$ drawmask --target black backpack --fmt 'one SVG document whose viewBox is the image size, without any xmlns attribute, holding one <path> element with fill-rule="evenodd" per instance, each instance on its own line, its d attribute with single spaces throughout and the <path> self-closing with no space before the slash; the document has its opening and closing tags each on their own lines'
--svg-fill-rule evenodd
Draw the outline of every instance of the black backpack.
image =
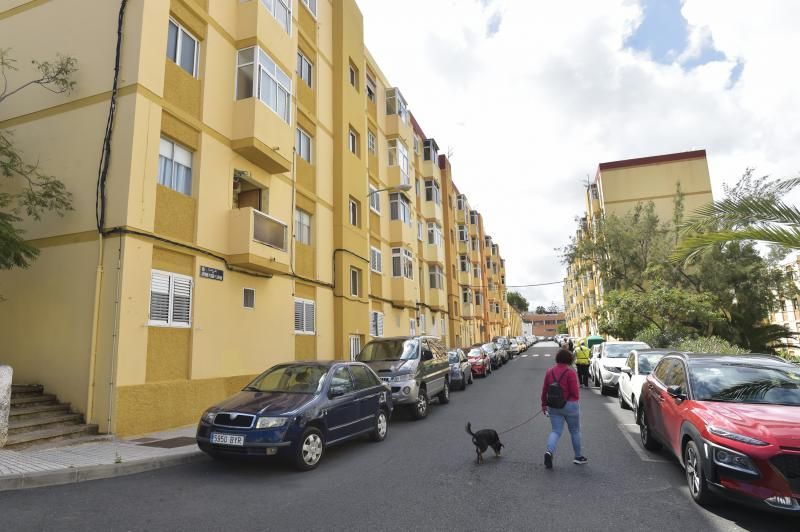
<svg viewBox="0 0 800 532">
<path fill-rule="evenodd" d="M 568 371 L 565 369 L 557 380 L 555 380 L 554 370 L 550 370 L 554 380 L 548 385 L 546 397 L 546 403 L 548 407 L 561 409 L 566 405 L 566 400 L 563 395 L 563 391 L 560 385 L 560 381 Z"/>
</svg>

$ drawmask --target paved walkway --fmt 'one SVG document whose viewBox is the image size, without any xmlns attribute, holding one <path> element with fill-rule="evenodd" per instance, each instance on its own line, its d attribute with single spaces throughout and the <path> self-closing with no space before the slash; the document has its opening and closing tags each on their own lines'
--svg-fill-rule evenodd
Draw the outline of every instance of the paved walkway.
<svg viewBox="0 0 800 532">
<path fill-rule="evenodd" d="M 203 455 L 197 447 L 194 439 L 196 425 L 150 434 L 127 439 L 110 438 L 72 444 L 61 442 L 51 447 L 38 447 L 30 449 L 12 450 L 0 449 L 0 491 L 69 483 L 136 473 L 202 459 Z"/>
</svg>

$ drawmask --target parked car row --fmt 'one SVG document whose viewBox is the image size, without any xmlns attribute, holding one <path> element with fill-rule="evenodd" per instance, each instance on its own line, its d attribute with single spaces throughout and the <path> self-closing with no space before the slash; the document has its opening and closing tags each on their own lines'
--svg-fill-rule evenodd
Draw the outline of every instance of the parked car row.
<svg viewBox="0 0 800 532">
<path fill-rule="evenodd" d="M 449 403 L 451 387 L 463 390 L 478 376 L 486 377 L 509 361 L 516 345 L 516 354 L 527 349 L 522 339 L 497 337 L 494 341 L 464 349 L 459 348 L 447 349 L 437 336 L 378 338 L 368 343 L 353 361 L 300 361 L 276 365 L 258 376 L 238 393 L 206 410 L 199 421 L 196 437 L 199 448 L 215 459 L 233 456 L 265 456 L 278 455 L 289 459 L 300 471 L 316 468 L 327 447 L 367 435 L 377 443 L 385 439 L 392 414 L 398 408 L 405 408 L 415 420 L 427 418 L 432 398 L 442 405 Z"/>
<path fill-rule="evenodd" d="M 684 470 L 690 494 L 697 503 L 704 505 L 721 495 L 749 505 L 800 516 L 800 367 L 775 356 L 758 354 L 732 355 L 678 352 L 626 344 L 622 356 L 611 355 L 623 347 L 621 342 L 609 342 L 593 353 L 593 361 L 600 369 L 599 375 L 593 373 L 596 383 L 609 391 L 616 387 L 621 409 L 631 409 L 640 431 L 641 444 L 649 451 L 665 449 L 676 457 Z M 608 368 L 619 368 L 618 373 Z"/>
</svg>

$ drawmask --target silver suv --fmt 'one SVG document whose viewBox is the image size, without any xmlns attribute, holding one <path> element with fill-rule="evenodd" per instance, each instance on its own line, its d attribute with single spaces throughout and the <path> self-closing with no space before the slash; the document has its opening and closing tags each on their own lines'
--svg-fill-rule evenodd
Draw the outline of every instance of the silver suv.
<svg viewBox="0 0 800 532">
<path fill-rule="evenodd" d="M 422 419 L 428 415 L 430 398 L 436 396 L 441 404 L 447 404 L 450 398 L 449 363 L 446 349 L 438 337 L 428 336 L 396 337 L 375 339 L 366 345 L 355 359 L 368 365 L 376 372 L 380 379 L 391 386 L 393 405 L 407 405 L 414 419 Z"/>
</svg>

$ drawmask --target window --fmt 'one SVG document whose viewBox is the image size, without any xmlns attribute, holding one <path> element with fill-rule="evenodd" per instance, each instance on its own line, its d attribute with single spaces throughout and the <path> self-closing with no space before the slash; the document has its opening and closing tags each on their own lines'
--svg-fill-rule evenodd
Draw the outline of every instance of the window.
<svg viewBox="0 0 800 532">
<path fill-rule="evenodd" d="M 312 64 L 306 56 L 302 52 L 298 51 L 297 56 L 297 71 L 298 77 L 306 83 L 310 87 L 312 87 Z"/>
<path fill-rule="evenodd" d="M 441 194 L 439 185 L 436 181 L 432 180 L 426 180 L 425 183 L 426 197 L 426 201 L 432 201 L 437 204 L 441 204 Z"/>
<path fill-rule="evenodd" d="M 176 327 L 191 327 L 191 311 L 193 287 L 193 281 L 191 277 L 169 272 L 157 270 L 151 270 L 149 325 Z"/>
<path fill-rule="evenodd" d="M 480 279 L 481 277 L 481 269 L 479 265 L 474 265 L 473 268 L 473 277 L 477 279 Z"/>
<path fill-rule="evenodd" d="M 355 361 L 357 356 L 361 350 L 361 337 L 357 335 L 352 335 L 349 337 L 350 351 L 350 356 L 351 360 Z M 345 367 L 341 369 L 346 369 Z"/>
<path fill-rule="evenodd" d="M 419 317 L 420 325 L 420 330 L 423 334 L 426 330 L 426 317 L 424 313 L 421 313 Z"/>
<path fill-rule="evenodd" d="M 443 339 L 446 335 L 446 322 L 444 318 L 442 318 L 440 319 L 441 327 L 441 335 Z"/>
<path fill-rule="evenodd" d="M 409 335 L 412 336 L 416 336 L 416 320 L 410 318 L 409 323 Z"/>
<path fill-rule="evenodd" d="M 188 150 L 162 137 L 160 141 L 159 163 L 157 181 L 160 184 L 178 192 L 191 196 L 192 192 L 192 153 Z"/>
<path fill-rule="evenodd" d="M 462 303 L 465 304 L 471 304 L 473 299 L 472 292 L 469 288 L 462 288 Z"/>
<path fill-rule="evenodd" d="M 392 193 L 390 196 L 390 220 L 398 220 L 410 225 L 411 223 L 411 215 L 409 201 L 403 193 Z"/>
<path fill-rule="evenodd" d="M 368 389 L 380 385 L 381 381 L 376 377 L 374 373 L 364 366 L 360 365 L 351 365 L 349 368 L 354 381 L 356 389 L 359 390 Z"/>
<path fill-rule="evenodd" d="M 438 153 L 438 146 L 434 139 L 426 139 L 424 142 L 423 153 L 423 157 L 425 161 L 437 161 Z"/>
<path fill-rule="evenodd" d="M 471 236 L 471 249 L 474 251 L 479 251 L 479 240 L 478 238 L 473 236 L 472 238 Z"/>
<path fill-rule="evenodd" d="M 442 228 L 437 223 L 433 222 L 428 222 L 427 226 L 428 230 L 428 244 L 434 245 L 441 248 L 443 241 L 442 232 Z"/>
<path fill-rule="evenodd" d="M 413 279 L 413 256 L 411 252 L 404 248 L 392 248 L 392 273 L 393 277 L 404 277 L 408 279 Z"/>
<path fill-rule="evenodd" d="M 444 276 L 442 267 L 438 265 L 429 265 L 429 281 L 431 289 L 444 289 Z"/>
<path fill-rule="evenodd" d="M 177 64 L 188 73 L 194 77 L 197 77 L 197 70 L 199 45 L 198 40 L 194 37 L 182 26 L 170 18 L 168 25 L 167 57 Z"/>
<path fill-rule="evenodd" d="M 306 6 L 311 13 L 316 17 L 317 13 L 317 0 L 300 0 L 301 3 Z"/>
<path fill-rule="evenodd" d="M 375 103 L 377 98 L 376 95 L 377 88 L 376 83 L 373 76 L 368 72 L 366 74 L 366 91 L 368 100 Z"/>
<path fill-rule="evenodd" d="M 374 186 L 371 183 L 368 187 L 369 191 L 369 201 L 370 209 L 377 214 L 381 213 L 380 197 L 378 193 L 378 189 Z"/>
<path fill-rule="evenodd" d="M 380 312 L 372 311 L 370 313 L 370 335 L 374 337 L 379 337 L 383 336 L 384 332 L 384 314 Z"/>
<path fill-rule="evenodd" d="M 236 99 L 239 100 L 256 96 L 261 101 L 280 116 L 285 122 L 290 123 L 290 103 L 292 91 L 291 79 L 260 47 L 252 47 L 237 51 L 237 70 Z M 277 4 L 283 0 L 274 0 Z"/>
<path fill-rule="evenodd" d="M 308 213 L 300 209 L 296 209 L 295 218 L 295 223 L 296 239 L 300 244 L 311 245 L 311 215 Z"/>
<path fill-rule="evenodd" d="M 476 211 L 472 210 L 474 211 L 470 211 L 470 224 L 475 225 L 477 225 L 478 216 Z"/>
<path fill-rule="evenodd" d="M 315 334 L 315 302 L 310 300 L 295 298 L 294 302 L 295 310 L 294 330 L 296 334 Z"/>
<path fill-rule="evenodd" d="M 371 247 L 370 252 L 370 268 L 372 272 L 378 273 L 382 273 L 382 253 L 379 248 Z"/>
<path fill-rule="evenodd" d="M 386 111 L 387 115 L 399 115 L 403 122 L 408 122 L 408 113 L 407 104 L 398 88 L 392 88 L 386 90 Z"/>
<path fill-rule="evenodd" d="M 359 77 L 358 70 L 356 66 L 351 62 L 349 66 L 349 81 L 352 86 L 357 90 L 359 89 L 358 83 Z"/>
<path fill-rule="evenodd" d="M 388 162 L 389 166 L 399 166 L 401 175 L 401 180 L 402 184 L 410 184 L 409 172 L 408 155 L 407 147 L 405 145 L 400 139 L 392 139 L 388 141 Z"/>
<path fill-rule="evenodd" d="M 475 295 L 475 301 L 476 305 L 482 305 L 483 303 L 483 298 L 482 293 L 478 291 L 479 292 L 475 292 L 474 297 Z"/>
<path fill-rule="evenodd" d="M 468 233 L 467 226 L 465 225 L 459 225 L 458 228 L 458 237 L 459 241 L 465 242 L 468 241 Z"/>
<path fill-rule="evenodd" d="M 243 288 L 243 308 L 254 309 L 255 307 L 255 290 L 250 288 Z"/>
<path fill-rule="evenodd" d="M 262 3 L 273 16 L 284 30 L 291 35 L 291 0 L 261 0 Z"/>
<path fill-rule="evenodd" d="M 354 155 L 359 156 L 359 136 L 357 132 L 350 127 L 348 137 L 348 145 L 349 149 Z"/>
<path fill-rule="evenodd" d="M 457 210 L 461 211 L 465 209 L 465 199 L 463 195 L 458 195 L 456 201 L 457 206 Z"/>
<path fill-rule="evenodd" d="M 311 163 L 311 138 L 305 131 L 298 127 L 296 131 L 296 149 L 298 154 L 301 158 L 307 162 Z"/>
<path fill-rule="evenodd" d="M 424 229 L 424 225 L 422 221 L 418 221 L 417 224 L 417 237 L 419 241 L 423 241 Z"/>
<path fill-rule="evenodd" d="M 414 153 L 418 155 L 419 153 L 420 140 L 418 136 L 414 134 L 413 143 L 413 149 Z"/>
<path fill-rule="evenodd" d="M 374 133 L 370 130 L 368 130 L 368 152 L 374 155 L 377 154 L 376 137 Z"/>
<path fill-rule="evenodd" d="M 360 227 L 360 218 L 359 214 L 360 208 L 358 201 L 351 197 L 349 200 L 349 220 L 351 225 L 355 226 Z"/>
<path fill-rule="evenodd" d="M 360 290 L 361 280 L 361 271 L 356 268 L 350 268 L 350 295 L 354 297 L 359 297 L 361 292 Z"/>
<path fill-rule="evenodd" d="M 459 261 L 460 271 L 463 272 L 467 272 L 467 274 L 470 270 L 470 263 L 466 255 L 460 255 L 459 257 Z"/>
</svg>

